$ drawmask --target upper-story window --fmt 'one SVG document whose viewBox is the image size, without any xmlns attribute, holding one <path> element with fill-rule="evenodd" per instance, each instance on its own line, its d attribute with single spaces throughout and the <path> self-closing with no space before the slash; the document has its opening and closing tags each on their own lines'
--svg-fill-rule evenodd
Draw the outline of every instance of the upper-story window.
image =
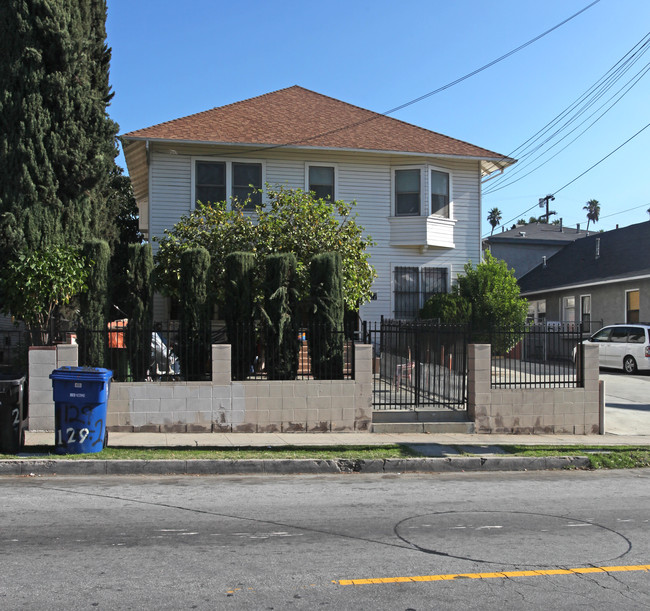
<svg viewBox="0 0 650 611">
<path fill-rule="evenodd" d="M 393 175 L 394 193 L 394 216 L 428 216 L 433 215 L 446 218 L 451 218 L 450 173 L 440 170 L 434 169 L 428 166 L 394 169 Z"/>
<path fill-rule="evenodd" d="M 243 209 L 254 210 L 256 206 L 261 205 L 262 171 L 262 165 L 258 163 L 238 163 L 232 162 L 232 168 L 233 180 L 232 197 L 242 204 L 250 197 L 250 200 Z"/>
<path fill-rule="evenodd" d="M 317 198 L 322 199 L 329 199 L 334 202 L 335 196 L 335 168 L 331 166 L 310 165 L 308 168 L 308 190 L 314 193 Z"/>
<path fill-rule="evenodd" d="M 261 190 L 264 182 L 264 169 L 262 163 L 197 159 L 194 168 L 194 201 L 206 204 L 226 201 L 231 197 L 242 205 L 250 196 L 250 202 L 243 208 L 247 210 L 254 210 L 256 206 L 261 204 L 262 200 Z"/>
<path fill-rule="evenodd" d="M 394 182 L 395 188 L 395 216 L 416 216 L 420 215 L 421 205 L 421 178 L 419 169 L 402 169 L 400 170 L 395 170 L 395 178 Z"/>
<path fill-rule="evenodd" d="M 448 173 L 435 170 L 431 170 L 430 175 L 431 208 L 430 214 L 449 218 L 449 175 Z"/>
<path fill-rule="evenodd" d="M 221 202 L 226 200 L 226 164 L 223 162 L 212 162 L 196 161 L 195 188 L 195 200 L 205 204 Z"/>
</svg>

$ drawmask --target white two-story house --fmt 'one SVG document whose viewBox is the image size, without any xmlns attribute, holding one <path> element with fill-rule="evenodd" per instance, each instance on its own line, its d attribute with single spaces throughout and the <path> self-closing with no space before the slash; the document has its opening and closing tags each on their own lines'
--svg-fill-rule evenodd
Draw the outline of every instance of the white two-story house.
<svg viewBox="0 0 650 611">
<path fill-rule="evenodd" d="M 414 318 L 426 298 L 434 292 L 446 292 L 467 261 L 479 262 L 481 255 L 481 178 L 515 163 L 506 156 L 295 86 L 128 133 L 122 136 L 124 152 L 139 209 L 141 230 L 149 240 L 160 235 L 193 209 L 196 201 L 222 201 L 234 197 L 245 199 L 253 186 L 262 188 L 265 183 L 303 189 L 346 201 L 356 200 L 358 221 L 377 244 L 371 248 L 371 263 L 379 274 L 373 286 L 374 299 L 360 308 L 361 319 Z M 169 313 L 164 301 L 158 301 L 156 319 L 165 320 Z"/>
</svg>

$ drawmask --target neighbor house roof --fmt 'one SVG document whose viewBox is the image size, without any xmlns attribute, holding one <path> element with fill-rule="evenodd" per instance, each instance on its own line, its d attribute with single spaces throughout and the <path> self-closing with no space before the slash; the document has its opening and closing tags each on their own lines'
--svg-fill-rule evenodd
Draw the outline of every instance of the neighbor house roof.
<svg viewBox="0 0 650 611">
<path fill-rule="evenodd" d="M 522 277 L 518 281 L 523 295 L 578 286 L 617 281 L 640 277 L 650 276 L 650 251 L 648 247 L 650 240 L 650 221 L 645 222 L 601 233 L 595 233 L 569 244 L 547 260 L 546 267 L 541 264 Z"/>
<path fill-rule="evenodd" d="M 562 225 L 558 225 L 543 223 L 532 223 L 528 224 L 519 225 L 515 228 L 497 233 L 490 236 L 483 241 L 489 244 L 539 244 L 562 245 L 590 235 L 586 231 L 582 230 L 577 227 L 567 227 Z"/>
<path fill-rule="evenodd" d="M 511 165 L 515 160 L 492 151 L 308 90 L 298 86 L 288 88 L 127 133 L 122 136 L 125 140 L 144 140 L 203 143 L 323 148 L 388 152 L 406 152 L 479 159 L 492 162 L 485 170 L 490 171 Z"/>
</svg>

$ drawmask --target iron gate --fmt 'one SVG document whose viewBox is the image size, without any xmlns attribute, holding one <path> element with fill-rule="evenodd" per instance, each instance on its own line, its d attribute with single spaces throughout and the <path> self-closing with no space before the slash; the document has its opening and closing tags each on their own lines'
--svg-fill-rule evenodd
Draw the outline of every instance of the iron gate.
<svg viewBox="0 0 650 611">
<path fill-rule="evenodd" d="M 381 322 L 363 323 L 364 341 L 373 345 L 373 408 L 377 410 L 403 409 L 408 408 L 415 409 L 443 407 L 458 409 L 466 409 L 467 349 L 470 329 L 465 325 L 440 324 L 432 320 L 412 321 L 381 320 Z"/>
</svg>

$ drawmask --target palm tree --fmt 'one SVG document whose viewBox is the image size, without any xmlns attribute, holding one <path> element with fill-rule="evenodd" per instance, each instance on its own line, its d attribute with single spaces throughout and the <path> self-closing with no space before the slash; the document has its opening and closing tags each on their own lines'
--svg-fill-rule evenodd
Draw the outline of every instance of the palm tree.
<svg viewBox="0 0 650 611">
<path fill-rule="evenodd" d="M 597 223 L 599 219 L 600 211 L 600 205 L 598 200 L 592 199 L 587 202 L 587 204 L 582 208 L 587 211 L 587 216 L 588 222 L 586 231 L 588 232 L 589 228 L 589 223 L 592 222 Z"/>
<path fill-rule="evenodd" d="M 499 223 L 502 219 L 502 214 L 500 210 L 496 207 L 490 210 L 487 219 L 490 224 L 492 228 L 491 235 L 492 235 L 494 230 Z"/>
</svg>

